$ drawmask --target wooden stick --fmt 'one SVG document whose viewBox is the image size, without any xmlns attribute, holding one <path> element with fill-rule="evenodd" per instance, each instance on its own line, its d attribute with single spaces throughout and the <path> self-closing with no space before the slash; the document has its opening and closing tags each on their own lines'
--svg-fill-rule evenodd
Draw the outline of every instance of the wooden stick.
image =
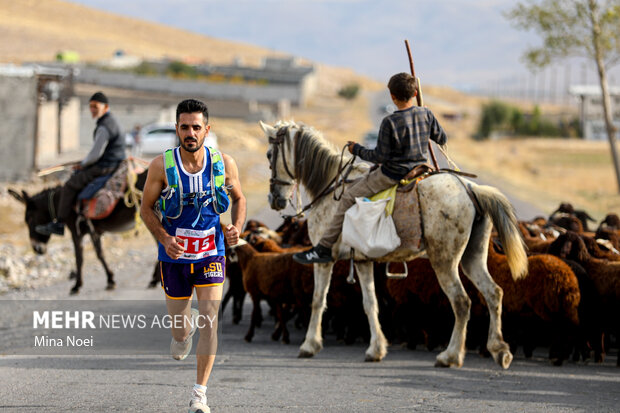
<svg viewBox="0 0 620 413">
<path fill-rule="evenodd" d="M 42 169 L 37 172 L 37 176 L 41 177 L 44 176 L 57 172 L 67 169 L 67 167 L 75 165 L 79 163 L 78 161 L 71 161 L 73 162 L 68 162 L 53 166 L 45 168 Z"/>
<path fill-rule="evenodd" d="M 417 90 L 416 99 L 418 106 L 423 106 L 423 102 L 421 86 L 420 80 L 415 76 L 415 72 L 413 60 L 411 51 L 409 43 L 407 39 L 405 39 L 405 44 L 409 60 L 411 74 L 415 81 Z M 430 139 L 428 145 L 430 155 L 436 170 L 440 170 Z"/>
</svg>

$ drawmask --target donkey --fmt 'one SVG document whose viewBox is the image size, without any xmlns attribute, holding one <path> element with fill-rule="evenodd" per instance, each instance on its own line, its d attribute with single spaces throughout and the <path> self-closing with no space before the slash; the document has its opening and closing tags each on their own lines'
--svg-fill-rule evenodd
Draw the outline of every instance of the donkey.
<svg viewBox="0 0 620 413">
<path fill-rule="evenodd" d="M 455 322 L 448 348 L 436 356 L 436 367 L 462 366 L 465 353 L 465 337 L 471 302 L 459 278 L 458 269 L 460 262 L 463 271 L 485 298 L 490 315 L 490 322 L 487 347 L 496 362 L 504 369 L 509 367 L 513 358 L 508 345 L 503 339 L 501 328 L 502 289 L 491 278 L 486 265 L 489 241 L 493 222 L 505 248 L 512 275 L 515 280 L 525 277 L 527 273 L 527 258 L 512 206 L 498 190 L 489 186 L 477 185 L 452 174 L 442 173 L 433 175 L 419 182 L 417 188 L 420 205 L 424 246 L 420 248 L 416 245 L 402 245 L 395 251 L 375 261 L 408 261 L 420 256 L 428 256 L 442 289 L 449 299 L 455 316 Z M 336 178 L 341 160 L 341 154 L 314 129 L 291 122 L 279 122 L 272 126 L 259 122 L 269 141 L 268 157 L 272 174 L 269 197 L 270 206 L 277 211 L 283 209 L 291 198 L 296 184 L 303 185 L 312 200 L 312 207 L 308 214 L 309 235 L 313 245 L 319 240 L 337 206 L 337 202 L 331 196 L 324 196 L 329 183 Z M 380 361 L 387 353 L 387 344 L 378 319 L 378 307 L 373 278 L 373 262 L 356 252 L 354 263 L 363 293 L 363 305 L 368 318 L 371 335 L 370 344 L 365 354 L 366 361 Z M 312 357 L 322 349 L 321 323 L 334 262 L 314 265 L 314 288 L 311 318 L 305 339 L 300 348 L 299 357 Z M 350 249 L 339 242 L 333 249 L 333 259 L 350 259 Z M 359 177 L 368 169 L 367 164 L 353 164 L 349 179 Z M 479 203 L 478 209 L 468 194 L 467 186 Z M 407 222 L 396 222 L 397 229 Z"/>
<path fill-rule="evenodd" d="M 107 291 L 115 288 L 114 275 L 105 260 L 101 243 L 101 237 L 104 232 L 117 232 L 126 231 L 134 227 L 136 210 L 134 206 L 127 207 L 121 199 L 109 216 L 103 219 L 90 221 L 79 220 L 76 213 L 72 213 L 66 225 L 71 234 L 76 260 L 76 269 L 70 273 L 70 278 L 75 278 L 75 285 L 70 289 L 70 294 L 77 294 L 83 284 L 82 277 L 83 252 L 82 241 L 85 234 L 89 234 L 93 243 L 97 256 L 102 264 L 107 275 Z M 59 204 L 61 186 L 53 188 L 48 188 L 32 196 L 25 191 L 19 193 L 9 188 L 9 193 L 16 199 L 26 206 L 25 221 L 28 226 L 31 245 L 36 254 L 45 254 L 50 236 L 41 234 L 35 231 L 36 226 L 50 222 L 56 214 Z M 147 170 L 138 175 L 135 187 L 139 190 L 143 190 L 146 179 Z M 155 272 L 152 279 L 156 279 Z"/>
</svg>

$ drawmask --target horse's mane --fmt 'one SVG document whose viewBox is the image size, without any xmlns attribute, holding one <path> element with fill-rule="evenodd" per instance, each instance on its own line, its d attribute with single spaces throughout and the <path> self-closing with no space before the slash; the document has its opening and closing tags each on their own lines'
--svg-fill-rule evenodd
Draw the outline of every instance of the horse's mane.
<svg viewBox="0 0 620 413">
<path fill-rule="evenodd" d="M 293 122 L 280 122 L 274 126 L 278 128 L 290 126 L 300 128 L 302 128 L 302 133 L 298 136 L 296 144 L 295 163 L 295 169 L 294 173 L 297 179 L 303 184 L 311 198 L 315 198 L 325 189 L 327 184 L 332 180 L 337 173 L 340 162 L 341 156 L 335 146 L 326 140 L 320 132 L 311 127 L 301 124 L 297 124 Z M 343 160 L 343 164 L 351 157 L 347 154 Z"/>
</svg>

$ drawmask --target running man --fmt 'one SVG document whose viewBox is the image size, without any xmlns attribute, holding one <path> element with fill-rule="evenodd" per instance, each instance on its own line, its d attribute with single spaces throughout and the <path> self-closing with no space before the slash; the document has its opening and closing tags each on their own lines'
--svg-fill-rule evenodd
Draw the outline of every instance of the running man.
<svg viewBox="0 0 620 413">
<path fill-rule="evenodd" d="M 155 158 L 150 164 L 141 207 L 141 217 L 158 242 L 162 287 L 165 292 L 168 311 L 173 320 L 183 320 L 180 324 L 172 327 L 171 356 L 179 361 L 185 359 L 191 350 L 193 337 L 197 327 L 200 333 L 196 351 L 197 365 L 196 383 L 191 391 L 190 413 L 209 413 L 206 394 L 207 384 L 214 362 L 217 345 L 217 313 L 221 299 L 225 273 L 224 237 L 229 245 L 236 245 L 246 216 L 246 201 L 241 189 L 236 162 L 229 156 L 204 146 L 205 139 L 209 132 L 208 109 L 204 103 L 193 99 L 187 99 L 178 104 L 176 114 L 176 130 L 180 145 Z M 224 213 L 231 201 L 232 224 L 222 230 L 219 214 Z M 194 288 L 197 295 L 199 309 L 191 309 L 191 301 Z"/>
</svg>

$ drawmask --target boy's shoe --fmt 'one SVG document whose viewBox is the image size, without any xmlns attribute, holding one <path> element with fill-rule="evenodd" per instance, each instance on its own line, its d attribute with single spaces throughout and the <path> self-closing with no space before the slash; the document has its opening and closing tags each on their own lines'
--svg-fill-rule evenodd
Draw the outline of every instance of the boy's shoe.
<svg viewBox="0 0 620 413">
<path fill-rule="evenodd" d="M 303 264 L 323 263 L 327 263 L 332 261 L 332 249 L 323 246 L 319 244 L 318 245 L 307 251 L 297 253 L 293 255 L 293 259 L 297 262 Z"/>
<path fill-rule="evenodd" d="M 182 342 L 177 342 L 173 337 L 170 346 L 170 352 L 173 358 L 180 361 L 185 359 L 191 351 L 193 338 L 192 338 L 196 331 L 197 327 L 197 320 L 199 313 L 198 309 L 192 308 L 191 310 L 192 324 L 192 328 L 187 338 Z"/>
</svg>

